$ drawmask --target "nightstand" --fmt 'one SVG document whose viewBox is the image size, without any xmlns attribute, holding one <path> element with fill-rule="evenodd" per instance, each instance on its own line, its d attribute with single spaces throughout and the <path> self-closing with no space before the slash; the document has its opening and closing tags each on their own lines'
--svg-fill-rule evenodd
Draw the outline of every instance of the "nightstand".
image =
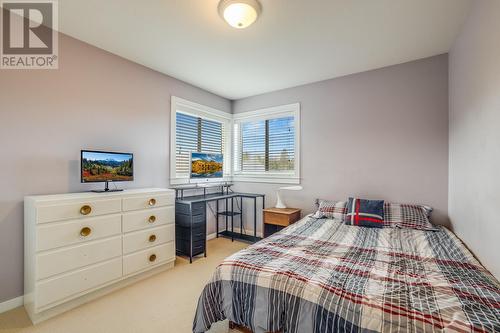
<svg viewBox="0 0 500 333">
<path fill-rule="evenodd" d="M 301 209 L 293 208 L 268 208 L 263 210 L 263 222 L 264 220 L 263 229 L 263 238 L 267 237 L 280 230 L 292 224 L 300 219 Z"/>
</svg>

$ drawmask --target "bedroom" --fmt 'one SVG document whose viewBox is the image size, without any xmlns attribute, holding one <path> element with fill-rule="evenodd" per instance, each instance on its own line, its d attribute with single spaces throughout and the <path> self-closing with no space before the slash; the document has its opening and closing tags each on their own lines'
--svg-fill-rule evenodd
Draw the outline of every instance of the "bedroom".
<svg viewBox="0 0 500 333">
<path fill-rule="evenodd" d="M 338 277 L 339 267 L 317 271 L 306 264 L 292 267 L 285 254 L 301 260 L 320 258 L 321 247 L 296 246 L 284 251 L 281 242 L 300 237 L 323 240 L 334 229 L 331 240 L 354 233 L 379 236 L 387 247 L 404 234 L 415 254 L 432 262 L 455 261 L 429 252 L 434 243 L 423 246 L 418 237 L 427 234 L 455 239 L 466 262 L 465 281 L 446 282 L 444 268 L 416 267 L 409 257 L 397 266 L 428 273 L 437 269 L 440 275 L 424 274 L 416 282 L 430 284 L 429 290 L 407 290 L 391 300 L 405 308 L 427 300 L 428 293 L 459 294 L 449 305 L 420 310 L 422 317 L 437 315 L 442 322 L 430 323 L 406 315 L 398 323 L 410 331 L 498 331 L 500 306 L 497 209 L 499 200 L 500 128 L 500 1 L 490 0 L 323 1 L 279 0 L 239 1 L 251 8 L 249 26 L 234 28 L 224 0 L 139 2 L 66 0 L 35 8 L 29 22 L 12 13 L 30 1 L 3 1 L 0 82 L 0 153 L 2 157 L 0 201 L 0 332 L 179 332 L 204 331 L 210 320 L 202 320 L 197 311 L 213 278 L 225 273 L 218 264 L 234 258 L 250 267 L 251 261 L 238 255 L 253 254 L 278 277 L 289 271 L 311 279 L 296 287 L 312 293 L 319 277 L 337 277 L 342 292 L 354 292 L 354 285 L 344 290 L 341 280 L 366 284 L 358 296 L 370 305 L 359 309 L 352 303 L 355 320 L 332 307 L 326 312 L 337 315 L 334 326 L 322 326 L 328 315 L 321 315 L 307 327 L 295 326 L 292 314 L 277 307 L 278 318 L 224 310 L 209 332 L 223 332 L 250 329 L 254 331 L 329 332 L 349 330 L 338 325 L 342 320 L 361 330 L 388 331 L 395 319 L 381 319 L 372 311 L 382 304 L 373 285 L 386 286 L 378 274 L 398 274 L 396 269 L 377 266 L 395 258 L 366 258 L 359 254 L 345 262 L 341 249 L 324 246 L 324 262 L 339 261 L 352 273 Z M 122 182 L 108 175 L 111 188 L 125 191 L 94 194 L 109 183 L 99 170 L 109 167 L 114 155 L 103 157 L 108 165 L 85 168 L 86 151 L 130 153 L 134 170 L 119 169 Z M 374 199 L 384 228 L 345 225 L 349 215 L 349 198 Z M 410 213 L 407 226 L 387 226 L 398 202 L 412 207 L 440 231 L 412 227 L 415 217 Z M 223 300 L 237 307 L 264 309 L 296 291 L 286 282 L 276 302 Z M 51 58 L 37 50 L 22 54 L 7 47 L 42 43 L 51 35 Z M 319 235 L 297 234 L 320 209 L 315 226 L 329 229 Z M 213 178 L 207 162 L 193 172 L 193 160 L 208 157 L 219 163 Z M 353 279 L 364 258 L 369 261 L 366 282 Z M 341 202 L 339 207 L 320 206 L 316 199 Z M 34 70 L 28 54 L 39 55 L 39 68 Z M 324 297 L 333 304 L 341 304 L 334 291 Z M 269 250 L 279 250 L 276 258 L 256 255 Z M 31 24 L 47 18 L 52 28 Z M 312 310 L 300 309 L 299 315 L 310 319 Z M 448 315 L 461 323 L 446 327 Z M 202 225 L 191 229 L 195 216 Z M 413 285 L 405 279 L 401 291 Z M 279 208 L 278 197 L 290 210 Z M 469 307 L 458 302 L 476 300 Z M 25 22 L 30 34 L 22 33 Z"/>
</svg>

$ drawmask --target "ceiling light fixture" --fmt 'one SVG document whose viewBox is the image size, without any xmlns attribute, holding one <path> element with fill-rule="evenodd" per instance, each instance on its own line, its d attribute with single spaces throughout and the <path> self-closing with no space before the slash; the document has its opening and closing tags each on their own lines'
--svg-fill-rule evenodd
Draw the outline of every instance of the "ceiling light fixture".
<svg viewBox="0 0 500 333">
<path fill-rule="evenodd" d="M 219 14 L 227 23 L 233 27 L 238 29 L 242 29 L 247 27 L 254 23 L 261 11 L 261 7 L 260 3 L 256 0 L 221 0 L 218 6 Z"/>
</svg>

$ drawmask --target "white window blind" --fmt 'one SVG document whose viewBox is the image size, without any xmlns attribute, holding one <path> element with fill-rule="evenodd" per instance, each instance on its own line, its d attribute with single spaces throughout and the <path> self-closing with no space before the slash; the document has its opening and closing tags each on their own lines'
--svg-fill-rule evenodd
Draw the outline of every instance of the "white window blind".
<svg viewBox="0 0 500 333">
<path fill-rule="evenodd" d="M 272 176 L 280 178 L 294 178 L 298 180 L 298 152 L 299 106 L 294 104 L 275 108 L 255 111 L 244 114 L 236 114 L 234 121 L 234 162 L 235 178 L 249 176 Z"/>
<path fill-rule="evenodd" d="M 239 138 L 238 147 L 236 150 L 241 151 L 239 157 L 240 160 L 237 166 L 237 170 L 250 173 L 272 171 L 277 172 L 290 171 L 294 171 L 295 153 L 295 132 L 294 117 L 283 117 L 274 119 L 244 122 L 235 127 Z"/>
<path fill-rule="evenodd" d="M 293 171 L 295 162 L 295 130 L 294 117 L 286 117 L 267 120 L 268 134 L 267 133 L 268 141 L 268 166 L 267 170 L 274 171 Z"/>
<path fill-rule="evenodd" d="M 240 144 L 241 149 L 240 164 L 238 170 L 252 172 L 262 172 L 266 170 L 265 164 L 266 156 L 265 121 L 255 121 L 253 122 L 245 122 L 241 123 Z"/>
<path fill-rule="evenodd" d="M 171 161 L 171 183 L 176 184 L 189 182 L 190 173 L 190 160 L 191 152 L 215 153 L 222 154 L 224 158 L 223 163 L 224 177 L 231 176 L 231 160 L 230 141 L 231 137 L 230 128 L 231 115 L 208 107 L 181 99 L 177 97 L 172 97 L 172 112 Z"/>
<path fill-rule="evenodd" d="M 177 112 L 176 117 L 176 172 L 178 177 L 184 177 L 189 176 L 190 168 L 189 162 L 191 152 L 218 153 L 222 154 L 224 151 L 224 144 L 223 135 L 224 127 L 222 123 L 194 116 L 179 112 Z"/>
</svg>

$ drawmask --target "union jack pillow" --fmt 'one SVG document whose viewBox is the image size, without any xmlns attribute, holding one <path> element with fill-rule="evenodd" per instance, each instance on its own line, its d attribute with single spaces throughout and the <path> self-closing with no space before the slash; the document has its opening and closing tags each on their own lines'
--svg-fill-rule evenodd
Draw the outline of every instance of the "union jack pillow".
<svg viewBox="0 0 500 333">
<path fill-rule="evenodd" d="M 409 228 L 423 230 L 439 230 L 430 223 L 429 218 L 433 208 L 427 206 L 411 204 L 388 203 L 387 201 L 384 205 L 384 226 L 389 227 Z"/>
<path fill-rule="evenodd" d="M 347 206 L 347 215 L 345 220 L 345 224 L 350 225 L 370 227 L 380 228 L 384 227 L 384 200 L 368 200 L 356 198 L 349 198 Z"/>
<path fill-rule="evenodd" d="M 316 218 L 326 218 L 335 219 L 343 221 L 345 218 L 347 210 L 346 206 L 347 202 L 345 201 L 336 201 L 317 199 L 316 204 L 318 205 L 318 209 L 313 216 Z"/>
</svg>

